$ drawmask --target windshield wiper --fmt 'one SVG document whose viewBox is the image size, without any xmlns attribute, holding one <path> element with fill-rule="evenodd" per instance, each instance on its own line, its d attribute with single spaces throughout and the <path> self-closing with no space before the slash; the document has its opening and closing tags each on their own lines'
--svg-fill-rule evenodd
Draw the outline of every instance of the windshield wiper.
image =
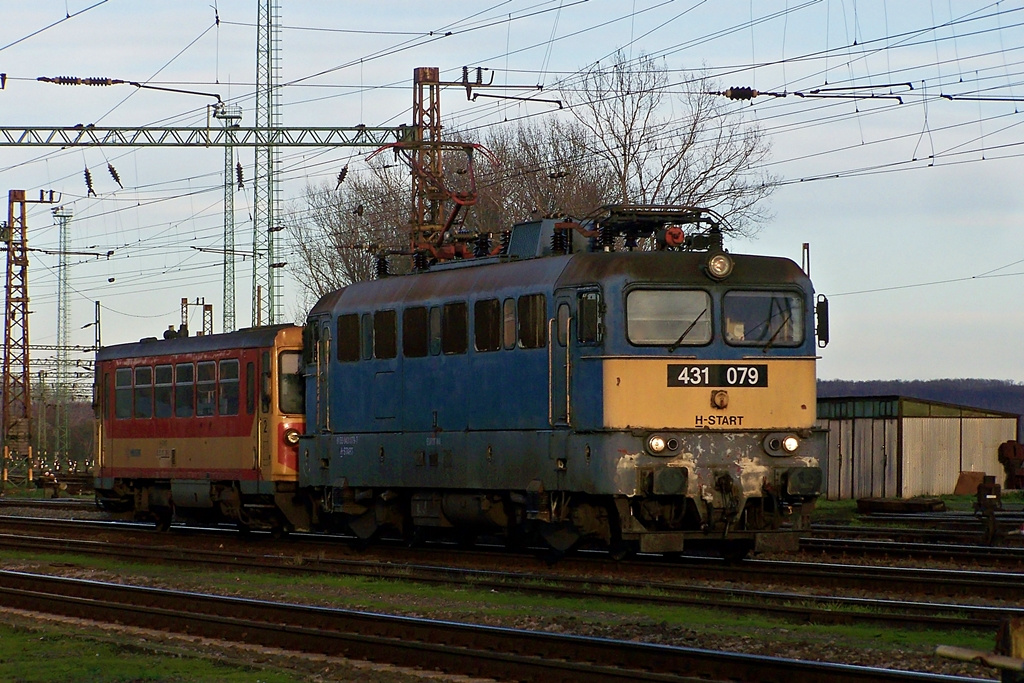
<svg viewBox="0 0 1024 683">
<path fill-rule="evenodd" d="M 701 318 L 707 313 L 708 309 L 707 306 L 688 326 L 674 343 L 668 347 L 668 352 L 673 353 L 675 349 L 679 346 Z"/>
<path fill-rule="evenodd" d="M 762 353 L 767 353 L 771 346 L 790 320 L 792 316 L 792 312 L 787 312 L 785 319 L 781 322 L 779 326 L 767 342 L 762 351 Z"/>
</svg>

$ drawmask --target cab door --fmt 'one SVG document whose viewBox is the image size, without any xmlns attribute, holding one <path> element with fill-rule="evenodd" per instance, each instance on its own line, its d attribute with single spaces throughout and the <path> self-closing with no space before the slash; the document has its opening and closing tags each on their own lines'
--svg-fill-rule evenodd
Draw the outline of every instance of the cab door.
<svg viewBox="0 0 1024 683">
<path fill-rule="evenodd" d="M 329 317 L 321 323 L 316 359 L 316 420 L 315 431 L 321 433 L 329 432 L 331 428 L 330 411 L 331 398 L 330 393 L 331 337 L 331 321 Z"/>
<path fill-rule="evenodd" d="M 549 409 L 551 427 L 568 427 L 571 423 L 570 397 L 572 368 L 571 361 L 571 351 L 573 320 L 572 313 L 573 295 L 571 291 L 564 290 L 556 293 L 554 315 L 549 321 L 549 340 L 550 378 Z"/>
</svg>

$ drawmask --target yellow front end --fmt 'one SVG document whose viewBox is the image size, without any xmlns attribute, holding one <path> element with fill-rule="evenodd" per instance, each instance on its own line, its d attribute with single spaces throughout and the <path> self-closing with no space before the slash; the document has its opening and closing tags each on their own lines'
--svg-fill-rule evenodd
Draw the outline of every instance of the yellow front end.
<svg viewBox="0 0 1024 683">
<path fill-rule="evenodd" d="M 816 384 L 815 359 L 805 357 L 703 362 L 689 359 L 643 358 L 605 358 L 603 365 L 604 405 L 604 427 L 611 429 L 646 429 L 750 431 L 810 429 L 814 425 L 816 409 Z"/>
</svg>

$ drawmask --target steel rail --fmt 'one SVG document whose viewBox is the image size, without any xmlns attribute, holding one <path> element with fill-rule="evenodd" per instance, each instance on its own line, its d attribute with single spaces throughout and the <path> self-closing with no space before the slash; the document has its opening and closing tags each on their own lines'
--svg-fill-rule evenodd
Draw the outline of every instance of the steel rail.
<svg viewBox="0 0 1024 683">
<path fill-rule="evenodd" d="M 135 561 L 202 563 L 223 569 L 261 569 L 286 573 L 320 573 L 449 585 L 565 598 L 570 597 L 662 606 L 672 605 L 763 614 L 803 622 L 836 624 L 871 623 L 913 628 L 995 630 L 1002 619 L 1024 617 L 1024 609 L 941 603 L 815 595 L 802 593 L 723 588 L 659 581 L 609 580 L 559 575 L 442 567 L 418 564 L 387 563 L 290 555 L 285 557 L 271 555 L 131 545 L 60 538 L 0 534 L 0 547 L 25 552 L 63 552 L 104 556 Z"/>
<path fill-rule="evenodd" d="M 741 680 L 753 683 L 774 683 L 797 680 L 807 683 L 860 683 L 868 680 L 883 683 L 981 683 L 979 679 L 769 657 L 587 637 L 556 634 L 227 597 L 5 571 L 0 571 L 0 593 L 9 607 L 215 638 L 425 668 L 438 668 L 450 673 L 530 681 L 718 681 Z"/>
</svg>

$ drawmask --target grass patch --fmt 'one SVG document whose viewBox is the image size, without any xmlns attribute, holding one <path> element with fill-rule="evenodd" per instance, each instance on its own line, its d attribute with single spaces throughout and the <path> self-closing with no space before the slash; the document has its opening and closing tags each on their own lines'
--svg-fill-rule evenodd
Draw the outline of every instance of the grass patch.
<svg viewBox="0 0 1024 683">
<path fill-rule="evenodd" d="M 305 679 L 288 673 L 252 666 L 215 661 L 182 652 L 160 652 L 153 648 L 146 648 L 120 638 L 98 639 L 73 629 L 48 625 L 14 626 L 0 624 L 0 680 L 21 683 L 46 683 L 58 681 L 88 681 L 96 683 L 199 683 L 213 681 L 228 683 L 297 683 Z"/>
</svg>

